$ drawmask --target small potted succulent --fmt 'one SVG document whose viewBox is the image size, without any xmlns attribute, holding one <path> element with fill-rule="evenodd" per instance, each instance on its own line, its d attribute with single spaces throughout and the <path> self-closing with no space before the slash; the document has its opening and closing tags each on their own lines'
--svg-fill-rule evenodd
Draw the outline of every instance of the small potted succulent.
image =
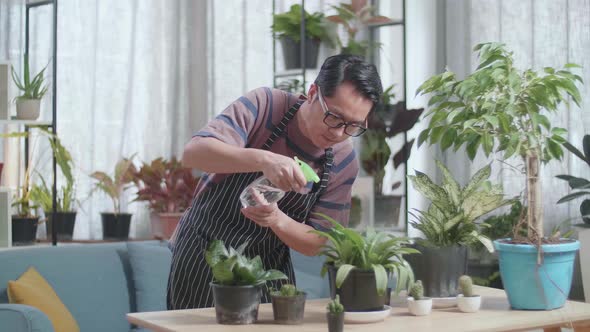
<svg viewBox="0 0 590 332">
<path fill-rule="evenodd" d="M 461 294 L 457 295 L 458 302 L 458 306 L 459 310 L 463 312 L 470 313 L 477 312 L 481 305 L 481 295 L 475 295 L 473 291 L 473 285 L 472 280 L 468 275 L 464 275 L 459 278 L 459 285 Z"/>
<path fill-rule="evenodd" d="M 279 291 L 271 292 L 271 296 L 274 319 L 278 324 L 300 324 L 303 322 L 306 296 L 308 295 L 304 292 L 299 290 L 292 284 L 284 284 Z"/>
<path fill-rule="evenodd" d="M 40 101 L 48 90 L 48 86 L 44 83 L 44 73 L 47 66 L 46 66 L 38 73 L 33 77 L 31 78 L 28 54 L 25 54 L 24 59 L 24 71 L 22 80 L 12 66 L 12 77 L 15 84 L 21 92 L 20 96 L 16 97 L 17 119 L 28 120 L 35 120 L 39 117 L 40 111 Z"/>
<path fill-rule="evenodd" d="M 133 163 L 133 157 L 129 158 L 123 158 L 117 162 L 113 178 L 104 172 L 97 171 L 89 175 L 96 180 L 95 190 L 99 189 L 109 196 L 113 203 L 114 210 L 111 212 L 101 212 L 103 231 L 103 239 L 109 239 L 124 240 L 129 238 L 129 231 L 132 214 L 128 213 L 121 213 L 122 196 L 125 190 L 129 189 L 133 183 L 134 175 L 137 171 Z"/>
<path fill-rule="evenodd" d="M 243 254 L 248 242 L 242 244 L 236 250 L 232 247 L 226 248 L 222 240 L 213 240 L 208 246 L 205 255 L 206 260 L 212 271 L 213 279 L 210 283 L 214 300 L 217 322 L 221 324 L 252 324 L 257 320 L 262 288 L 267 281 L 283 279 L 288 279 L 285 274 L 277 270 L 264 270 L 260 255 L 250 259 Z"/>
<path fill-rule="evenodd" d="M 421 281 L 417 280 L 410 288 L 409 292 L 408 303 L 408 308 L 411 314 L 417 316 L 421 316 L 430 315 L 432 308 L 432 298 L 424 297 L 424 289 Z"/>
<path fill-rule="evenodd" d="M 335 299 L 329 302 L 327 309 L 327 315 L 326 313 L 328 324 L 328 328 L 329 332 L 342 332 L 344 323 L 344 308 L 340 301 L 339 295 L 336 295 Z"/>
</svg>

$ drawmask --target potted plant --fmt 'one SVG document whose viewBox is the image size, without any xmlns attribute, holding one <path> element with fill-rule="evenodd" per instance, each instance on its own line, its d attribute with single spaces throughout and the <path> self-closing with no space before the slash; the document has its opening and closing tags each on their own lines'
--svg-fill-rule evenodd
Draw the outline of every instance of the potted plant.
<svg viewBox="0 0 590 332">
<path fill-rule="evenodd" d="M 271 27 L 274 37 L 280 41 L 282 46 L 285 63 L 285 69 L 302 68 L 301 49 L 301 35 L 302 7 L 297 4 L 293 4 L 288 12 L 281 13 L 273 15 L 273 23 Z M 318 12 L 310 14 L 305 10 L 305 68 L 316 68 L 320 42 L 324 41 L 331 44 L 331 39 L 327 25 L 329 22 L 325 20 L 323 13 Z"/>
<path fill-rule="evenodd" d="M 410 288 L 409 292 L 408 303 L 408 308 L 411 314 L 417 316 L 422 316 L 429 315 L 432 310 L 432 298 L 424 297 L 424 289 L 421 281 L 417 280 Z"/>
<path fill-rule="evenodd" d="M 450 172 L 438 159 L 436 163 L 443 175 L 442 184 L 436 185 L 426 174 L 416 171 L 416 175 L 408 177 L 417 191 L 432 202 L 426 211 L 409 212 L 416 219 L 409 223 L 424 234 L 425 240 L 417 239 L 415 246 L 422 254 L 408 259 L 414 271 L 416 278 L 422 280 L 424 287 L 425 294 L 430 297 L 456 297 L 457 281 L 460 276 L 466 273 L 467 263 L 467 247 L 479 243 L 483 244 L 490 253 L 494 251 L 491 241 L 479 232 L 479 228 L 475 221 L 480 217 L 504 205 L 509 204 L 512 200 L 504 200 L 502 185 L 491 185 L 488 181 L 492 167 L 488 165 L 477 171 L 467 185 L 463 187 L 455 180 Z"/>
<path fill-rule="evenodd" d="M 432 93 L 429 103 L 432 107 L 429 126 L 419 135 L 419 144 L 429 139 L 430 144 L 439 143 L 443 151 L 453 146 L 455 150 L 465 144 L 468 158 L 473 159 L 481 145 L 486 156 L 496 152 L 504 152 L 503 160 L 513 156 L 520 157 L 524 164 L 523 171 L 527 183 L 523 199 L 528 210 L 515 229 L 513 237 L 494 241 L 499 257 L 501 275 L 512 309 L 553 309 L 563 306 L 570 290 L 572 274 L 562 271 L 573 271 L 574 258 L 580 242 L 544 236 L 543 212 L 540 170 L 542 164 L 563 157 L 561 144 L 565 143 L 566 129 L 553 127 L 545 114 L 557 112 L 560 104 L 570 98 L 579 106 L 581 99 L 576 83 L 583 80 L 569 70 L 578 65 L 568 64 L 562 69 L 547 67 L 540 72 L 529 69 L 522 71 L 514 67 L 513 54 L 500 43 L 483 43 L 473 49 L 479 53 L 479 64 L 474 72 L 462 80 L 457 80 L 452 72 L 448 71 L 430 78 L 418 88 L 418 93 Z M 527 237 L 520 235 L 518 228 L 527 228 Z M 522 280 L 540 280 L 523 284 Z"/>
<path fill-rule="evenodd" d="M 159 222 L 153 222 L 153 233 L 157 236 L 162 236 L 169 239 L 176 227 L 180 218 L 185 210 L 190 206 L 199 178 L 193 175 L 191 169 L 184 168 L 179 160 L 173 157 L 170 161 L 160 158 L 153 160 L 150 164 L 144 163 L 134 176 L 134 181 L 138 189 L 137 196 L 135 201 L 147 201 L 152 212 L 157 215 Z"/>
<path fill-rule="evenodd" d="M 396 293 L 406 288 L 409 283 L 413 282 L 413 272 L 402 255 L 407 254 L 418 253 L 415 249 L 405 247 L 409 242 L 408 238 L 397 237 L 385 232 L 376 232 L 372 229 L 367 229 L 365 234 L 346 228 L 328 216 L 318 213 L 322 217 L 329 221 L 334 226 L 330 229 L 325 231 L 313 230 L 312 232 L 328 239 L 328 244 L 324 245 L 319 254 L 327 257 L 321 272 L 323 277 L 328 271 L 332 299 L 338 294 L 346 311 L 382 311 L 390 296 L 386 292 L 389 274 L 397 275 Z"/>
<path fill-rule="evenodd" d="M 344 307 L 340 302 L 339 295 L 336 295 L 334 299 L 329 302 L 327 306 L 327 313 L 326 313 L 328 324 L 328 332 L 342 332 L 344 323 Z"/>
<path fill-rule="evenodd" d="M 39 117 L 40 109 L 40 101 L 48 90 L 48 86 L 45 84 L 44 77 L 44 72 L 47 67 L 46 65 L 45 67 L 31 79 L 29 60 L 28 54 L 24 54 L 24 71 L 22 80 L 16 72 L 13 66 L 11 72 L 14 83 L 21 92 L 20 96 L 16 97 L 17 119 L 28 120 L 35 120 Z"/>
<path fill-rule="evenodd" d="M 250 324 L 256 322 L 258 314 L 258 309 L 262 288 L 267 281 L 283 279 L 287 279 L 286 275 L 277 270 L 271 270 L 265 271 L 260 255 L 251 259 L 242 254 L 248 243 L 243 244 L 236 249 L 230 247 L 226 248 L 222 240 L 213 240 L 208 246 L 205 255 L 206 260 L 213 273 L 213 279 L 210 283 L 214 299 L 217 322 L 221 324 Z"/>
<path fill-rule="evenodd" d="M 293 284 L 284 284 L 279 291 L 275 291 L 271 292 L 271 297 L 274 320 L 280 324 L 299 324 L 303 323 L 305 305 L 306 297 L 306 293 L 297 289 Z"/>
<path fill-rule="evenodd" d="M 408 160 L 414 142 L 414 138 L 403 145 L 393 155 L 388 142 L 399 134 L 406 134 L 418 121 L 424 109 L 406 109 L 406 104 L 402 101 L 395 103 L 394 86 L 390 85 L 383 93 L 379 104 L 375 111 L 370 114 L 368 121 L 368 130 L 361 138 L 361 166 L 366 173 L 374 178 L 375 208 L 375 224 L 390 228 L 388 224 L 393 222 L 397 224 L 400 212 L 402 196 L 385 194 L 383 188 L 383 181 L 386 170 L 386 166 L 391 160 L 394 169 L 396 169 Z M 401 182 L 395 182 L 391 189 L 394 190 L 401 186 Z"/>
<path fill-rule="evenodd" d="M 481 296 L 474 294 L 473 289 L 473 283 L 471 277 L 464 275 L 459 278 L 458 282 L 460 289 L 461 294 L 457 296 L 459 310 L 466 313 L 471 313 L 479 311 L 481 304 Z"/>
<path fill-rule="evenodd" d="M 580 212 L 580 216 L 583 222 L 575 225 L 578 231 L 578 238 L 581 248 L 586 248 L 590 247 L 590 198 L 585 198 L 581 203 L 579 207 Z M 558 201 L 558 204 L 563 203 L 582 197 L 590 195 L 590 180 L 584 178 L 567 175 L 559 175 L 558 178 L 568 181 L 570 188 L 577 191 L 565 196 Z M 580 263 L 582 275 L 582 280 L 586 300 L 590 299 L 590 252 L 587 250 L 580 250 Z M 583 153 L 568 142 L 563 144 L 567 149 L 583 161 L 590 167 L 590 135 L 584 135 L 582 144 L 583 148 Z"/>
<path fill-rule="evenodd" d="M 39 222 L 39 217 L 33 214 L 36 207 L 31 198 L 30 184 L 31 168 L 30 166 L 25 172 L 23 184 L 18 190 L 15 196 L 15 200 L 11 205 L 16 208 L 16 213 L 12 215 L 11 219 L 12 233 L 12 243 L 15 245 L 25 245 L 32 244 L 36 238 L 37 227 Z"/>
<path fill-rule="evenodd" d="M 43 209 L 47 222 L 47 237 L 50 238 L 53 233 L 53 227 L 56 226 L 57 240 L 72 240 L 77 212 L 75 209 L 76 202 L 75 191 L 75 182 L 73 172 L 74 164 L 70 153 L 63 145 L 58 137 L 45 129 L 40 129 L 41 133 L 48 137 L 53 154 L 56 160 L 57 165 L 63 175 L 65 182 L 57 191 L 56 202 L 56 210 L 53 212 L 53 188 L 47 182 L 41 174 L 38 175 L 42 183 L 33 185 L 31 189 L 31 199 Z"/>
<path fill-rule="evenodd" d="M 337 6 L 331 6 L 337 11 L 337 15 L 333 15 L 326 17 L 329 21 L 340 24 L 344 27 L 348 38 L 345 46 L 338 37 L 337 42 L 341 49 L 341 53 L 346 54 L 350 54 L 362 56 L 366 56 L 370 49 L 378 47 L 377 43 L 370 44 L 368 40 L 368 26 L 391 23 L 391 19 L 385 16 L 373 15 L 375 8 L 366 0 L 352 0 L 351 3 L 341 3 Z"/>
<path fill-rule="evenodd" d="M 124 191 L 130 188 L 134 179 L 134 175 L 137 171 L 133 162 L 133 156 L 130 158 L 123 158 L 118 161 L 115 167 L 113 178 L 104 172 L 98 171 L 91 174 L 91 177 L 98 181 L 95 185 L 95 190 L 100 189 L 112 199 L 114 209 L 113 212 L 101 212 L 103 231 L 103 239 L 109 239 L 124 240 L 129 238 L 129 231 L 132 214 L 128 213 L 121 213 L 121 201 Z"/>
</svg>

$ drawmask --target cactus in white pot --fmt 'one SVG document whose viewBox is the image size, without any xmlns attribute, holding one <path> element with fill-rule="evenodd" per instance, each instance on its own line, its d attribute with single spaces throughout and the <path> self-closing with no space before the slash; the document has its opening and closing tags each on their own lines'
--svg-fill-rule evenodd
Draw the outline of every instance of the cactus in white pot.
<svg viewBox="0 0 590 332">
<path fill-rule="evenodd" d="M 421 281 L 417 280 L 410 288 L 409 293 L 410 297 L 408 297 L 408 306 L 410 313 L 416 316 L 422 316 L 430 314 L 432 309 L 432 299 L 424 296 L 424 289 Z"/>
<path fill-rule="evenodd" d="M 480 310 L 481 304 L 481 296 L 474 294 L 473 289 L 473 285 L 472 280 L 468 275 L 464 275 L 460 277 L 458 282 L 461 292 L 457 297 L 459 310 L 463 312 L 470 313 L 476 312 Z"/>
</svg>

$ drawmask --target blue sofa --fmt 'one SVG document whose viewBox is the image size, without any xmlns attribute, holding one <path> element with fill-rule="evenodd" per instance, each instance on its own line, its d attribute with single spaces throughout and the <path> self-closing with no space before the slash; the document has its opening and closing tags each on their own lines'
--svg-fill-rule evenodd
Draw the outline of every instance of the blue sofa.
<svg viewBox="0 0 590 332">
<path fill-rule="evenodd" d="M 0 251 L 0 330 L 14 332 L 45 332 L 54 331 L 50 321 L 44 313 L 32 307 L 24 305 L 9 304 L 6 289 L 9 280 L 15 280 L 31 266 L 35 267 L 50 284 L 76 320 L 82 332 L 107 331 L 140 331 L 127 322 L 125 315 L 130 312 L 137 312 L 165 310 L 165 292 L 171 255 L 165 243 L 154 241 L 140 242 L 73 245 L 62 245 L 55 247 L 25 247 Z M 320 278 L 319 273 L 324 258 L 318 257 L 308 257 L 292 252 L 298 287 L 308 292 L 308 298 L 329 297 L 328 280 Z"/>
</svg>

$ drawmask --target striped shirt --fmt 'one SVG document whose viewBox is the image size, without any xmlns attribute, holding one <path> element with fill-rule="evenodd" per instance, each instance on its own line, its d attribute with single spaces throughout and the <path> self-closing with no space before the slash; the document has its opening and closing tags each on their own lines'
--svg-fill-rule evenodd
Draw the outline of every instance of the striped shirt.
<svg viewBox="0 0 590 332">
<path fill-rule="evenodd" d="M 300 99 L 306 99 L 301 95 L 297 96 L 278 89 L 258 88 L 237 99 L 220 114 L 194 135 L 193 139 L 200 137 L 213 137 L 221 141 L 235 146 L 253 148 L 261 148 L 275 126 L 283 117 L 290 107 Z M 356 154 L 353 148 L 351 138 L 333 146 L 334 162 L 326 190 L 312 208 L 308 222 L 312 226 L 318 228 L 330 228 L 330 223 L 313 213 L 324 213 L 344 225 L 348 224 L 352 186 L 358 174 L 359 166 Z M 316 147 L 302 133 L 294 118 L 287 126 L 286 133 L 272 145 L 270 151 L 279 154 L 291 157 L 297 156 L 308 163 L 315 169 L 320 169 L 325 150 Z M 208 188 L 211 184 L 218 183 L 228 174 L 214 173 L 203 174 L 196 191 L 197 196 Z"/>
</svg>

